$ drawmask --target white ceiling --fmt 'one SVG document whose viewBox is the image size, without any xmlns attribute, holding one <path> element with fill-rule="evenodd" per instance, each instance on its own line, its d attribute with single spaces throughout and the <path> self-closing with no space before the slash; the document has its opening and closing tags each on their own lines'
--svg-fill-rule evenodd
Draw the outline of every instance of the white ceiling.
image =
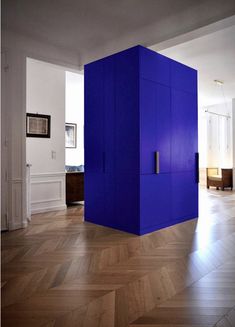
<svg viewBox="0 0 235 327">
<path fill-rule="evenodd" d="M 149 46 L 202 27 L 235 14 L 235 0 L 229 0 L 116 0 L 2 0 L 2 24 L 4 29 L 19 33 L 37 40 L 51 44 L 77 53 L 81 64 L 129 47 L 138 44 Z"/>
<path fill-rule="evenodd" d="M 160 51 L 163 54 L 198 70 L 199 84 L 199 106 L 205 106 L 224 102 L 224 95 L 227 101 L 229 101 L 233 98 L 235 98 L 235 24 L 233 26 L 211 34 L 186 42 L 164 50 Z M 215 84 L 214 81 L 215 79 L 223 81 L 224 85 L 222 87 Z M 154 49 L 154 46 L 150 48 Z"/>
<path fill-rule="evenodd" d="M 224 92 L 227 99 L 235 98 L 235 25 L 229 21 L 228 28 L 221 27 L 221 22 L 234 17 L 235 9 L 235 0 L 118 0 L 2 0 L 2 24 L 4 29 L 27 36 L 36 40 L 54 45 L 61 49 L 66 49 L 74 52 L 80 65 L 104 56 L 137 44 L 148 46 L 157 44 L 151 48 L 156 50 L 165 49 L 160 52 L 166 55 L 195 68 L 199 71 L 199 101 L 201 105 L 207 105 L 224 102 L 221 88 L 215 86 L 212 80 L 217 79 L 224 81 Z M 170 41 L 190 34 L 194 33 L 195 40 L 191 37 L 181 40 L 181 44 L 168 48 L 174 44 Z M 195 38 L 195 31 L 206 29 L 214 24 L 218 24 L 217 28 L 202 33 Z"/>
</svg>

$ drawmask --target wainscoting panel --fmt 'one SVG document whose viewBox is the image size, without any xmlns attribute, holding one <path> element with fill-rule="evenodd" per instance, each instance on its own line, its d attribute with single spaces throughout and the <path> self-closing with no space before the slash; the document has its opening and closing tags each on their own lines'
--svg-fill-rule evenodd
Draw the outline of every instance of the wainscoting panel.
<svg viewBox="0 0 235 327">
<path fill-rule="evenodd" d="M 65 172 L 57 172 L 55 173 L 31 174 L 31 213 L 37 213 L 44 212 L 56 210 L 62 210 L 66 208 L 65 201 Z"/>
<path fill-rule="evenodd" d="M 9 230 L 13 230 L 21 228 L 26 227 L 25 222 L 21 220 L 23 215 L 22 198 L 22 188 L 23 183 L 22 179 L 18 178 L 14 178 L 16 179 L 10 180 L 10 185 L 11 193 L 10 191 L 12 201 L 11 202 L 11 207 L 9 207 L 9 213 L 12 218 L 9 222 L 9 227 L 8 225 Z"/>
</svg>

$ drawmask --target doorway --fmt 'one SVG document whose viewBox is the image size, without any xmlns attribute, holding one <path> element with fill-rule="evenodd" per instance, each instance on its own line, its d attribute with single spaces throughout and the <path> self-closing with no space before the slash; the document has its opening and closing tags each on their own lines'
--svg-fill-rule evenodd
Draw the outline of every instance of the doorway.
<svg viewBox="0 0 235 327">
<path fill-rule="evenodd" d="M 51 131 L 47 137 L 43 135 L 27 134 L 26 141 L 26 160 L 29 177 L 27 181 L 28 187 L 28 207 L 32 214 L 66 209 L 66 164 L 72 160 L 79 163 L 76 165 L 83 165 L 83 96 L 83 75 L 68 70 L 64 67 L 55 65 L 27 57 L 26 92 L 26 112 L 28 116 L 31 115 L 34 117 L 30 120 L 31 128 L 40 128 L 40 117 L 45 120 L 48 116 L 50 126 L 47 128 Z M 74 135 L 74 145 L 68 149 L 65 144 L 65 127 L 67 122 L 75 126 Z M 27 132 L 29 127 L 27 117 Z"/>
</svg>

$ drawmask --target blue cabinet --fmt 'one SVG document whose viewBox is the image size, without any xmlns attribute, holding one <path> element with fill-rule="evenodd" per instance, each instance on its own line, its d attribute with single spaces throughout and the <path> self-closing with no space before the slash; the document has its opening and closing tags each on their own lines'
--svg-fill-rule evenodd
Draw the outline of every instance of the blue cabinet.
<svg viewBox="0 0 235 327">
<path fill-rule="evenodd" d="M 94 172 L 98 173 L 103 171 L 103 157 L 104 139 L 103 135 L 104 123 L 104 111 L 103 98 L 104 90 L 103 85 L 100 81 L 100 76 L 103 76 L 103 64 L 99 61 L 91 64 L 87 66 L 86 70 L 85 79 L 85 117 L 86 125 L 84 138 L 85 142 L 85 156 L 86 168 L 88 172 Z"/>
<path fill-rule="evenodd" d="M 106 226 L 141 235 L 198 216 L 198 195 L 196 155 L 197 151 L 197 72 L 190 68 L 143 47 L 137 46 L 89 64 L 85 66 L 85 220 Z M 158 153 L 158 169 L 156 153 Z"/>
<path fill-rule="evenodd" d="M 140 156 L 141 174 L 154 174 L 156 170 L 155 165 L 155 153 L 159 152 L 160 156 L 159 159 L 160 169 L 161 173 L 166 173 L 171 171 L 171 135 L 169 131 L 171 128 L 171 88 L 145 79 L 140 79 L 140 100 L 139 104 L 140 114 Z"/>
<path fill-rule="evenodd" d="M 154 174 L 140 176 L 140 234 L 146 233 L 171 225 L 171 186 L 171 174 L 169 173 L 163 174 L 158 175 Z"/>
<path fill-rule="evenodd" d="M 172 167 L 172 171 L 176 172 L 185 171 L 190 171 L 194 170 L 195 160 L 195 154 L 197 151 L 197 104 L 195 100 L 195 95 L 190 93 L 172 88 L 172 106 L 171 104 L 172 112 L 171 116 L 172 126 L 171 132 L 172 134 L 172 151 L 171 149 L 172 156 L 171 163 Z"/>
<path fill-rule="evenodd" d="M 119 174 L 126 173 L 139 173 L 139 83 L 138 72 L 139 68 L 138 51 L 139 53 L 138 46 L 129 50 L 119 53 L 113 57 L 115 64 L 115 131 L 113 131 L 115 135 L 115 150 L 114 154 L 116 166 Z"/>
<path fill-rule="evenodd" d="M 188 171 L 186 172 L 172 173 L 172 185 L 171 183 L 172 191 L 172 203 L 171 208 L 172 212 L 171 215 L 175 222 L 178 222 L 192 218 L 198 217 L 198 191 L 197 184 L 195 180 L 195 171 Z"/>
</svg>

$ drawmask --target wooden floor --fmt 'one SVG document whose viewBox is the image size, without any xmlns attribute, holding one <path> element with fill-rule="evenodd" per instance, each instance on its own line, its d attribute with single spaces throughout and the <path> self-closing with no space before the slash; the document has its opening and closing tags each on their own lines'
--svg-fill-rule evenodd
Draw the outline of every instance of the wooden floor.
<svg viewBox="0 0 235 327">
<path fill-rule="evenodd" d="M 31 223 L 27 229 L 2 234 L 2 326 L 27 327 L 43 326 L 48 327 L 161 327 L 235 327 L 235 193 L 228 191 L 213 191 L 201 190 L 200 198 L 200 220 L 196 219 L 140 237 L 83 222 L 83 206 L 72 207 L 65 211 L 34 215 Z"/>
</svg>

